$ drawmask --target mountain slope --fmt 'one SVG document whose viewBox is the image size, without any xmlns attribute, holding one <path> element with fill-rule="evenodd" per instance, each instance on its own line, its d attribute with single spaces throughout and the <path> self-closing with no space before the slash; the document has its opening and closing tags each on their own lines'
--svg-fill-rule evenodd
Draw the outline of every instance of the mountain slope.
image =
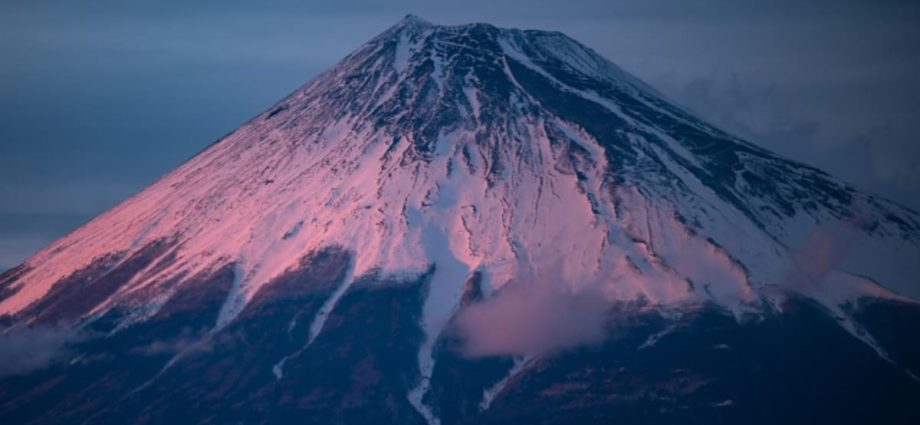
<svg viewBox="0 0 920 425">
<path fill-rule="evenodd" d="M 858 191 L 816 169 L 778 157 L 702 122 L 586 47 L 559 33 L 502 29 L 484 24 L 439 27 L 410 16 L 364 45 L 333 67 L 149 187 L 0 277 L 0 310 L 13 331 L 27 325 L 75 324 L 107 336 L 84 352 L 150 348 L 145 333 L 167 339 L 169 348 L 138 360 L 137 386 L 103 415 L 149 414 L 158 420 L 202 408 L 169 403 L 140 407 L 181 387 L 196 395 L 216 385 L 212 403 L 257 393 L 267 412 L 304 390 L 317 395 L 273 412 L 334 410 L 342 422 L 372 420 L 381 406 L 392 423 L 449 421 L 433 398 L 445 393 L 450 354 L 444 349 L 467 306 L 483 304 L 486 311 L 506 308 L 501 298 L 519 286 L 545 288 L 547 310 L 585 294 L 648 319 L 681 322 L 689 312 L 714 310 L 729 314 L 738 327 L 750 320 L 775 320 L 796 303 L 812 304 L 873 355 L 881 375 L 917 392 L 895 347 L 881 345 L 858 316 L 864 299 L 875 299 L 912 311 L 920 293 L 915 277 L 920 270 L 920 216 L 915 212 Z M 471 392 L 494 391 L 475 408 L 459 406 L 459 417 L 489 410 L 493 394 L 508 394 L 519 375 L 561 349 L 581 346 L 579 339 L 482 348 L 487 360 L 455 359 L 458 370 L 478 370 L 483 379 Z M 337 377 L 367 371 L 346 384 L 303 386 L 310 376 L 323 375 L 323 361 Z M 64 410 L 80 397 L 65 391 L 51 397 Z M 218 365 L 252 365 L 231 381 Z M 379 400 L 364 400 L 352 393 L 379 384 Z M 678 328 L 673 324 L 647 335 L 649 345 Z M 187 379 L 203 370 L 212 372 L 208 386 Z M 118 392 L 99 389 L 86 399 L 105 400 Z M 507 317 L 497 312 L 494 327 L 501 330 Z M 351 320 L 366 320 L 365 329 L 347 327 Z M 478 329 L 465 328 L 465 338 L 479 339 Z M 367 333 L 366 345 L 356 340 L 354 332 Z M 99 372 L 90 362 L 83 379 Z M 822 334 L 828 323 L 816 319 Z M 406 345 L 386 344 L 389 337 Z"/>
</svg>

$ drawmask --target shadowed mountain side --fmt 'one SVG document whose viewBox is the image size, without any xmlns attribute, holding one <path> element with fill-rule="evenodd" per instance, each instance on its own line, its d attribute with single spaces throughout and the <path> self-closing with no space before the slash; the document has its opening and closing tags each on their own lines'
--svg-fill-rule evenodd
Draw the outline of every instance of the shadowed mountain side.
<svg viewBox="0 0 920 425">
<path fill-rule="evenodd" d="M 0 417 L 15 423 L 215 423 L 415 424 L 544 423 L 918 423 L 920 296 L 920 214 L 857 190 L 820 170 L 781 157 L 728 134 L 693 116 L 592 50 L 561 33 L 498 28 L 484 23 L 443 27 L 409 16 L 345 57 L 342 61 L 134 196 L 0 276 L 0 353 L 18 354 L 0 373 Z M 32 336 L 46 352 L 22 362 L 22 349 Z"/>
</svg>

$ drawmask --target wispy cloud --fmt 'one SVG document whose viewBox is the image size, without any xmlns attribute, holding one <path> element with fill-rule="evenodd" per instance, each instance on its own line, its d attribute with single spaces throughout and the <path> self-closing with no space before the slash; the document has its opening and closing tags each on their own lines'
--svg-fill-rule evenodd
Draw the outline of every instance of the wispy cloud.
<svg viewBox="0 0 920 425">
<path fill-rule="evenodd" d="M 24 374 L 42 369 L 56 363 L 65 361 L 73 354 L 69 347 L 73 344 L 85 339 L 88 335 L 82 331 L 67 327 L 58 326 L 56 327 L 34 327 L 15 329 L 0 335 L 0 377 L 12 375 Z"/>
<path fill-rule="evenodd" d="M 132 350 L 133 353 L 147 356 L 151 356 L 165 354 L 177 354 L 181 353 L 185 354 L 210 352 L 213 348 L 214 340 L 208 337 L 207 333 L 202 331 L 195 331 L 190 328 L 184 328 L 179 334 L 171 338 L 155 340 L 145 345 L 136 348 Z"/>
<path fill-rule="evenodd" d="M 510 356 L 543 356 L 585 345 L 601 343 L 607 334 L 607 325 L 612 306 L 597 285 L 587 285 L 579 289 L 573 289 L 555 277 L 551 279 L 523 279 L 513 282 L 502 288 L 494 298 L 465 308 L 458 314 L 455 324 L 464 341 L 463 354 L 473 357 L 505 355 Z"/>
</svg>

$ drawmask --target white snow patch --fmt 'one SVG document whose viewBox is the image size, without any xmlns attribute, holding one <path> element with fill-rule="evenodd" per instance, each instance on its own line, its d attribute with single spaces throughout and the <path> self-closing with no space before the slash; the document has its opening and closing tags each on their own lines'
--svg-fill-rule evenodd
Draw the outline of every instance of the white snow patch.
<svg viewBox="0 0 920 425">
<path fill-rule="evenodd" d="M 410 56 L 413 52 L 413 45 L 408 32 L 404 31 L 400 34 L 399 42 L 398 41 L 394 55 L 393 65 L 398 73 L 403 73 L 408 66 Z"/>
<path fill-rule="evenodd" d="M 484 390 L 482 399 L 479 404 L 479 411 L 485 411 L 490 407 L 496 396 L 500 394 L 510 381 L 524 371 L 533 362 L 534 358 L 529 357 L 527 358 L 515 358 L 513 366 L 506 376 L 492 386 Z"/>
</svg>

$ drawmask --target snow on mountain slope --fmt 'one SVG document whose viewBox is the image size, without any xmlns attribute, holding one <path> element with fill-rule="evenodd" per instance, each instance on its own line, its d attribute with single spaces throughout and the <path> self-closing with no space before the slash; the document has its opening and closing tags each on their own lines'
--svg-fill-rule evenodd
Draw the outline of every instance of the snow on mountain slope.
<svg viewBox="0 0 920 425">
<path fill-rule="evenodd" d="M 418 356 L 423 377 L 431 375 L 433 342 L 457 307 L 471 273 L 480 272 L 489 291 L 499 289 L 515 276 L 557 274 L 568 292 L 599 286 L 611 300 L 636 301 L 666 309 L 711 301 L 740 316 L 777 308 L 787 294 L 804 295 L 820 302 L 847 321 L 842 306 L 860 296 L 920 299 L 916 277 L 920 271 L 920 218 L 915 212 L 858 191 L 816 169 L 778 157 L 702 122 L 586 47 L 560 33 L 503 29 L 484 24 L 439 27 L 410 16 L 343 59 L 340 63 L 136 195 L 50 246 L 0 279 L 0 312 L 24 323 L 93 317 L 117 305 L 135 312 L 126 321 L 143 321 L 192 278 L 233 264 L 235 283 L 215 325 L 218 329 L 233 320 L 261 286 L 321 248 L 338 245 L 354 255 L 349 276 L 312 321 L 311 338 L 315 338 L 340 296 L 362 275 L 419 276 L 434 267 L 435 273 L 422 318 L 427 340 Z M 62 306 L 67 284 L 86 277 L 112 281 L 63 314 L 46 313 Z M 111 275 L 132 260 L 141 268 L 124 277 Z"/>
</svg>

